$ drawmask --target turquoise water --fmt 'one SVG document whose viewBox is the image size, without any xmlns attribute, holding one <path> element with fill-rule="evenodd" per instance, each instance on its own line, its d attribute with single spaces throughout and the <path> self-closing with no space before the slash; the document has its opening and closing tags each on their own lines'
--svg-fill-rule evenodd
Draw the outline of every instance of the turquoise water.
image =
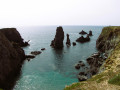
<svg viewBox="0 0 120 90">
<path fill-rule="evenodd" d="M 75 82 L 78 82 L 77 76 L 80 71 L 85 71 L 85 69 L 81 68 L 80 70 L 76 70 L 74 67 L 75 64 L 79 62 L 80 60 L 82 61 L 88 66 L 85 60 L 88 57 L 93 53 L 97 51 L 95 47 L 96 45 L 96 40 L 101 32 L 101 31 L 103 27 L 101 26 L 63 26 L 63 29 L 65 33 L 65 35 L 64 44 L 66 41 L 66 36 L 67 32 L 70 36 L 70 38 L 71 42 L 75 41 L 78 37 L 80 37 L 79 33 L 82 29 L 86 31 L 87 32 L 92 29 L 94 37 L 93 35 L 91 38 L 91 41 L 83 44 L 77 43 L 77 45 L 76 46 L 66 47 L 66 45 L 65 44 L 63 50 L 54 50 L 54 49 L 50 47 L 51 39 L 52 41 L 54 37 L 56 32 L 56 28 L 57 26 L 38 26 L 34 27 L 18 27 L 17 29 L 25 40 L 30 40 L 30 46 L 24 48 L 26 54 L 28 54 L 32 51 L 36 51 L 36 50 L 40 51 L 42 47 L 47 49 L 45 51 L 41 51 L 43 52 L 35 58 L 28 62 L 29 61 L 25 61 L 23 66 L 22 68 L 22 72 L 20 78 L 15 86 L 14 90 L 63 90 L 66 85 L 69 85 Z"/>
</svg>

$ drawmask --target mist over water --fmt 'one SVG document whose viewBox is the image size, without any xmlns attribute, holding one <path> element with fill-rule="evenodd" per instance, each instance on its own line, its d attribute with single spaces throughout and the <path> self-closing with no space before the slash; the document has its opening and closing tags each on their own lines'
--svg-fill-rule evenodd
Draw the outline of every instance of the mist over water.
<svg viewBox="0 0 120 90">
<path fill-rule="evenodd" d="M 28 62 L 27 60 L 25 61 L 23 66 L 22 69 L 22 73 L 20 78 L 17 82 L 16 86 L 15 86 L 14 90 L 61 90 L 67 85 L 69 85 L 75 82 L 78 82 L 77 76 L 79 72 L 84 71 L 86 70 L 84 69 L 76 70 L 74 66 L 78 61 L 82 61 L 88 66 L 85 59 L 95 52 L 97 52 L 96 47 L 96 41 L 101 32 L 101 31 L 103 27 L 101 26 L 63 26 L 63 28 L 65 35 L 64 42 L 64 46 L 63 50 L 56 50 L 51 47 L 50 46 L 51 42 L 54 38 L 56 32 L 56 28 L 57 26 L 37 26 L 35 27 L 18 27 L 17 29 L 25 40 L 30 40 L 30 46 L 24 48 L 26 54 L 30 54 L 31 51 L 40 51 L 42 47 L 43 48 L 46 48 L 46 50 L 42 51 L 42 53 L 35 58 Z M 89 30 L 92 30 L 93 32 L 93 36 L 91 37 L 91 41 L 83 44 L 79 43 L 78 42 L 76 46 L 72 46 L 68 47 L 65 45 L 66 41 L 66 36 L 67 32 L 70 36 L 71 43 L 72 42 L 74 42 L 77 38 L 81 36 L 79 33 L 82 30 L 89 32 Z"/>
</svg>

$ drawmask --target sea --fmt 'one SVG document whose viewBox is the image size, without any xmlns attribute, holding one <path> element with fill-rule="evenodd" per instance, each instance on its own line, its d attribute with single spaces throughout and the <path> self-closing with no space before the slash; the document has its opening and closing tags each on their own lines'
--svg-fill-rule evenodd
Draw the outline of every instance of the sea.
<svg viewBox="0 0 120 90">
<path fill-rule="evenodd" d="M 31 45 L 24 48 L 25 54 L 29 55 L 32 51 L 41 51 L 41 48 L 45 48 L 45 49 L 42 53 L 38 55 L 33 59 L 29 60 L 31 61 L 25 60 L 25 61 L 22 67 L 21 75 L 17 82 L 16 83 L 13 90 L 63 90 L 67 85 L 71 85 L 72 83 L 79 82 L 77 77 L 78 77 L 79 72 L 85 71 L 86 70 L 85 68 L 81 68 L 78 70 L 75 69 L 75 65 L 80 61 L 83 61 L 88 69 L 89 67 L 89 66 L 86 61 L 86 59 L 94 53 L 97 52 L 96 45 L 96 41 L 100 34 L 102 30 L 103 26 L 62 26 L 64 31 L 64 48 L 61 50 L 56 50 L 50 46 L 51 42 L 54 38 L 56 33 L 56 28 L 59 26 L 28 26 L 24 27 L 17 27 L 17 29 L 20 33 L 23 39 L 26 41 L 30 40 L 29 44 Z M 71 45 L 70 47 L 67 47 L 65 43 L 66 43 L 66 34 L 69 34 L 71 43 L 77 41 L 75 40 L 81 36 L 79 33 L 82 30 L 89 32 L 91 29 L 93 33 L 93 36 L 89 37 L 91 38 L 90 42 L 82 43 L 82 44 L 77 42 L 76 44 L 78 44 L 75 46 Z"/>
</svg>

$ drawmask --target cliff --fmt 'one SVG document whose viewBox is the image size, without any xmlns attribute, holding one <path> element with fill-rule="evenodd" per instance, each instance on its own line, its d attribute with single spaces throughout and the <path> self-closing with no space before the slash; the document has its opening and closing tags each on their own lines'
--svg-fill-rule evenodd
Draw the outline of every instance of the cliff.
<svg viewBox="0 0 120 90">
<path fill-rule="evenodd" d="M 29 44 L 27 42 L 23 42 L 23 40 L 20 34 L 16 29 L 17 28 L 2 28 L 4 29 L 0 29 L 0 33 L 1 31 L 10 42 L 14 42 L 20 45 L 21 47 L 26 46 Z"/>
<path fill-rule="evenodd" d="M 96 75 L 92 76 L 92 78 L 91 78 L 86 81 L 81 82 L 72 84 L 73 85 L 67 86 L 66 87 L 64 90 L 119 90 L 120 88 L 120 27 L 118 26 L 110 26 L 108 27 L 104 27 L 101 34 L 100 35 L 96 42 L 96 46 L 99 51 L 105 53 L 108 57 L 100 68 L 100 73 Z"/>
<path fill-rule="evenodd" d="M 17 78 L 20 74 L 21 69 L 23 61 L 25 60 L 25 56 L 24 51 L 19 45 L 19 42 L 22 42 L 23 38 L 22 40 L 20 35 L 21 34 L 19 34 L 16 29 L 5 29 L 5 32 L 2 28 L 2 30 L 0 30 L 0 88 L 3 88 L 5 90 L 10 90 L 12 89 Z M 13 32 L 17 32 L 17 33 L 13 33 Z M 7 32 L 8 30 L 8 34 Z M 17 42 L 18 40 L 18 44 Z"/>
</svg>

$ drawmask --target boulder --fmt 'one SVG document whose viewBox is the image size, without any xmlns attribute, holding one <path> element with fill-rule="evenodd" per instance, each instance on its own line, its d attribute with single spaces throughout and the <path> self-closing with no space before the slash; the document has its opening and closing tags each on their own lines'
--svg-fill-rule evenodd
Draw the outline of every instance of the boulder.
<svg viewBox="0 0 120 90">
<path fill-rule="evenodd" d="M 56 33 L 54 40 L 51 41 L 51 46 L 56 49 L 62 49 L 63 47 L 64 34 L 63 28 L 60 26 L 58 28 L 57 26 Z"/>
<path fill-rule="evenodd" d="M 86 81 L 88 79 L 87 76 L 83 75 L 78 75 L 78 80 L 81 81 Z"/>
<path fill-rule="evenodd" d="M 83 35 L 88 33 L 82 30 L 79 34 L 82 34 Z"/>
<path fill-rule="evenodd" d="M 80 64 L 76 64 L 75 67 L 76 69 L 80 69 Z"/>
<path fill-rule="evenodd" d="M 44 48 L 41 49 L 42 51 L 46 49 Z"/>
<path fill-rule="evenodd" d="M 69 38 L 69 34 L 66 35 L 67 37 L 66 45 L 68 46 L 71 46 L 71 43 Z"/>
<path fill-rule="evenodd" d="M 76 42 L 71 43 L 73 44 L 74 47 L 76 44 Z"/>
</svg>

